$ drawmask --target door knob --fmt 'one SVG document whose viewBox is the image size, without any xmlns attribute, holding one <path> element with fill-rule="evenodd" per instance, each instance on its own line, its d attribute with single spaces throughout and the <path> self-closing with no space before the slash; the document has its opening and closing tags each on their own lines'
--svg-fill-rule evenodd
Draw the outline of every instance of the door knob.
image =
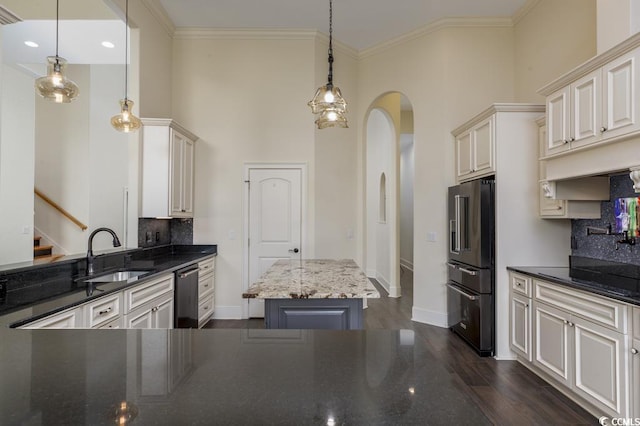
<svg viewBox="0 0 640 426">
<path fill-rule="evenodd" d="M 299 249 L 297 248 L 293 248 L 295 249 L 289 249 L 288 251 L 291 253 L 298 253 L 299 251 Z"/>
</svg>

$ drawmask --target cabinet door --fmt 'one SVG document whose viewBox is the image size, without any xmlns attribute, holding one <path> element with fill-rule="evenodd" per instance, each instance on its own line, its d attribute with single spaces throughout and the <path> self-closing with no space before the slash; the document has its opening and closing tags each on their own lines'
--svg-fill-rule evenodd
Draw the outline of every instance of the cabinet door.
<svg viewBox="0 0 640 426">
<path fill-rule="evenodd" d="M 183 156 L 182 199 L 182 212 L 192 216 L 193 214 L 193 202 L 194 180 L 194 147 L 195 145 L 193 141 L 185 139 L 184 143 Z"/>
<path fill-rule="evenodd" d="M 153 302 L 153 306 L 151 309 L 153 317 L 153 321 L 152 328 L 172 329 L 174 322 L 174 312 L 173 293 L 170 294 Z"/>
<path fill-rule="evenodd" d="M 531 361 L 531 316 L 530 299 L 521 295 L 513 294 L 511 300 L 511 321 L 510 326 L 511 346 L 512 350 L 527 361 Z"/>
<path fill-rule="evenodd" d="M 147 309 L 140 309 L 133 312 L 124 316 L 125 328 L 132 329 L 146 329 L 153 328 L 153 315 L 150 307 Z"/>
<path fill-rule="evenodd" d="M 571 346 L 569 322 L 569 314 L 565 312 L 542 303 L 536 301 L 534 304 L 534 320 L 535 328 L 534 335 L 535 341 L 533 361 L 535 365 L 555 379 L 569 387 L 572 381 L 571 370 L 571 361 L 570 354 L 572 353 Z"/>
<path fill-rule="evenodd" d="M 640 417 L 640 346 L 640 339 L 632 339 L 631 358 L 632 356 L 631 365 L 632 370 L 631 381 L 631 392 L 632 398 L 631 417 L 636 418 Z"/>
<path fill-rule="evenodd" d="M 473 161 L 472 171 L 475 173 L 483 173 L 489 171 L 494 170 L 494 124 L 495 116 L 493 116 L 474 127 L 472 131 Z"/>
<path fill-rule="evenodd" d="M 553 94 L 548 97 L 546 102 L 547 116 L 547 142 L 545 145 L 545 154 L 546 156 L 569 150 L 570 128 L 570 87 L 566 87 Z"/>
<path fill-rule="evenodd" d="M 582 397 L 601 409 L 610 414 L 626 417 L 627 413 L 626 393 L 628 376 L 628 366 L 626 362 L 625 335 L 576 317 L 572 317 L 570 324 L 575 336 L 575 370 L 574 391 Z"/>
<path fill-rule="evenodd" d="M 571 135 L 569 139 L 571 142 L 571 148 L 589 144 L 595 142 L 600 139 L 600 118 L 602 113 L 601 88 L 601 71 L 599 69 L 580 79 L 571 85 L 571 114 L 572 118 Z"/>
<path fill-rule="evenodd" d="M 605 65 L 602 70 L 604 89 L 603 94 L 604 102 L 602 128 L 602 138 L 610 138 L 640 129 L 638 117 L 638 101 L 639 92 L 637 85 L 640 81 L 640 72 L 638 64 L 640 57 L 640 49 L 636 49 Z"/>
<path fill-rule="evenodd" d="M 172 216 L 181 216 L 183 213 L 183 190 L 184 184 L 183 180 L 184 172 L 184 147 L 186 142 L 186 138 L 173 129 L 171 140 L 171 153 L 170 176 L 171 180 L 170 187 L 170 210 Z"/>
<path fill-rule="evenodd" d="M 469 132 L 459 136 L 456 140 L 456 147 L 457 175 L 459 178 L 471 174 L 473 171 L 473 160 L 471 136 L 471 132 Z"/>
</svg>

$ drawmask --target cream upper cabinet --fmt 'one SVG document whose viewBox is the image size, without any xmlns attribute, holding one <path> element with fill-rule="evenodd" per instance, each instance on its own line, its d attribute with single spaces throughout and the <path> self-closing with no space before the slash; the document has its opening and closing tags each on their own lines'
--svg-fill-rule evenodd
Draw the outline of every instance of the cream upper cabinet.
<svg viewBox="0 0 640 426">
<path fill-rule="evenodd" d="M 494 133 L 495 117 L 492 116 L 472 126 L 473 127 L 456 137 L 456 155 L 457 177 L 460 182 L 471 179 L 492 174 L 495 172 L 495 137 Z"/>
<path fill-rule="evenodd" d="M 172 120 L 142 118 L 143 125 L 141 137 L 140 159 L 141 163 L 141 178 L 140 217 L 193 217 L 194 165 L 196 136 Z"/>
<path fill-rule="evenodd" d="M 548 132 L 544 149 L 544 157 L 560 155 L 592 145 L 615 141 L 640 131 L 640 117 L 639 104 L 640 90 L 637 86 L 640 82 L 640 70 L 638 64 L 640 57 L 640 39 L 636 37 L 591 60 L 541 89 L 540 93 L 546 96 L 547 118 Z"/>
<path fill-rule="evenodd" d="M 539 168 L 539 184 L 538 195 L 539 217 L 546 219 L 595 219 L 601 217 L 601 202 L 598 200 L 568 200 L 555 198 L 556 183 L 546 182 L 546 161 L 542 159 L 538 162 Z M 545 148 L 548 139 L 547 129 L 544 116 L 535 121 L 539 127 L 539 142 L 540 156 L 544 158 Z M 605 189 L 606 193 L 605 198 L 608 198 L 608 182 Z M 601 198 L 602 194 L 598 193 L 593 196 Z M 585 198 L 583 193 L 581 198 Z"/>
</svg>

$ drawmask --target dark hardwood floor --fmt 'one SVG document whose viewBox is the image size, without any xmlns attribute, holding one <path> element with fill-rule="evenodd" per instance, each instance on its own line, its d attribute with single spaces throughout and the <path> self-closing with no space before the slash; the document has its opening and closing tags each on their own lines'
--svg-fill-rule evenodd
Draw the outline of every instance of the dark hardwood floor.
<svg viewBox="0 0 640 426">
<path fill-rule="evenodd" d="M 599 424 L 597 419 L 516 361 L 498 361 L 492 358 L 481 358 L 463 341 L 449 330 L 411 321 L 411 312 L 413 301 L 413 277 L 411 271 L 402 269 L 401 280 L 402 298 L 389 298 L 383 288 L 374 281 L 381 295 L 381 299 L 367 299 L 368 307 L 365 311 L 365 329 L 410 329 L 426 342 L 429 350 L 434 356 L 450 373 L 462 391 L 475 401 L 487 417 L 496 425 L 588 425 Z M 205 328 L 265 328 L 262 318 L 249 320 L 211 320 Z"/>
</svg>

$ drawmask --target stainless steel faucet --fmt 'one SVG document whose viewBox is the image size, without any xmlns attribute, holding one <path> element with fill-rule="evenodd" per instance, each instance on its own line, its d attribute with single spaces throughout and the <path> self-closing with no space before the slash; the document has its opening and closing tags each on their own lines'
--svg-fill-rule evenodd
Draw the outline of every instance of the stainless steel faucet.
<svg viewBox="0 0 640 426">
<path fill-rule="evenodd" d="M 121 244 L 115 232 L 110 229 L 105 227 L 101 227 L 94 230 L 90 235 L 88 240 L 87 263 L 87 275 L 93 275 L 94 271 L 93 264 L 93 260 L 94 258 L 92 249 L 93 239 L 95 235 L 99 232 L 103 231 L 108 232 L 112 235 L 113 239 L 113 247 L 120 247 Z"/>
</svg>

